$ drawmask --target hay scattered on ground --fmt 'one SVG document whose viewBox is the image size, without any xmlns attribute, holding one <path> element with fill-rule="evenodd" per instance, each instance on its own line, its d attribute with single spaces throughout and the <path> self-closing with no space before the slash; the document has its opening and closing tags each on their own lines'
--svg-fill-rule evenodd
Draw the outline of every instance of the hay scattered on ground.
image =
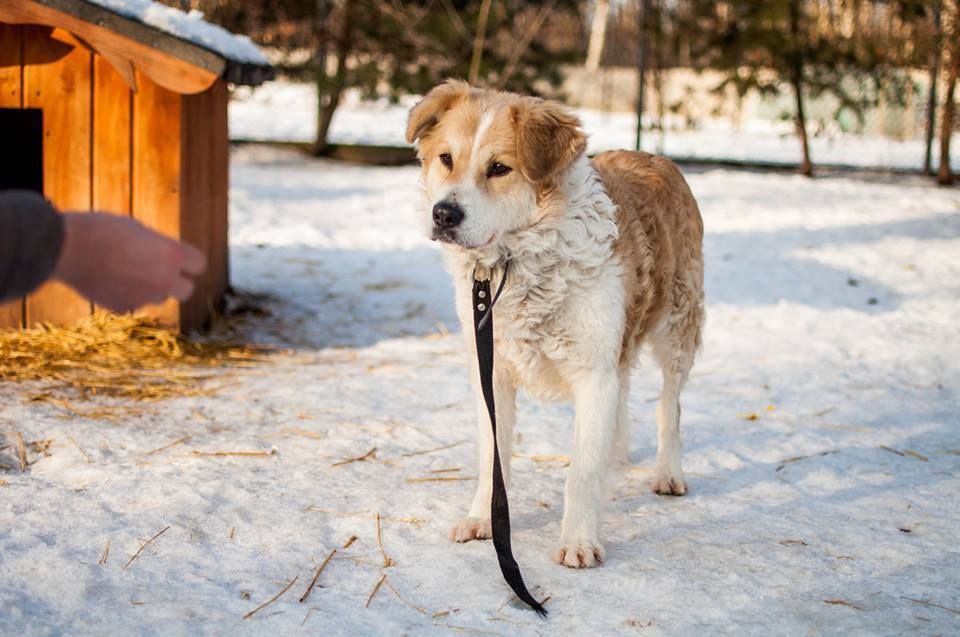
<svg viewBox="0 0 960 637">
<path fill-rule="evenodd" d="M 199 382 L 214 377 L 213 370 L 231 367 L 247 367 L 263 361 L 270 352 L 267 348 L 214 340 L 191 340 L 159 325 L 149 318 L 138 315 L 120 315 L 98 312 L 73 327 L 63 328 L 45 324 L 26 330 L 0 330 L 0 381 L 40 381 L 60 389 L 67 389 L 77 400 L 100 396 L 148 401 L 185 396 L 209 395 L 213 391 Z M 40 394 L 37 399 L 55 403 L 48 394 Z M 66 402 L 60 406 L 74 412 Z"/>
</svg>

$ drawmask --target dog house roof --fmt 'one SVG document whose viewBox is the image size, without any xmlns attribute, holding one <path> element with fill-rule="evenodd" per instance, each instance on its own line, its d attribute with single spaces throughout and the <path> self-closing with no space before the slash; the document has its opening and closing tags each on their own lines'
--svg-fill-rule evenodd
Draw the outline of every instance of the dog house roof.
<svg viewBox="0 0 960 637">
<path fill-rule="evenodd" d="M 257 46 L 246 36 L 238 35 L 205 21 L 200 11 L 186 13 L 150 0 L 34 0 L 32 1 L 104 28 L 199 67 L 215 72 L 222 69 L 222 78 L 232 83 L 255 86 L 274 77 L 274 70 Z"/>
</svg>

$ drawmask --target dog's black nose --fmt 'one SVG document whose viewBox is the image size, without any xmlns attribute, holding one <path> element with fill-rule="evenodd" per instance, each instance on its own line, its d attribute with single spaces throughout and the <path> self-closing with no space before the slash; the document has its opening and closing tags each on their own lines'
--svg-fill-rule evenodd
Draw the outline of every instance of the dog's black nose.
<svg viewBox="0 0 960 637">
<path fill-rule="evenodd" d="M 460 225 L 464 218 L 464 212 L 458 205 L 448 202 L 440 202 L 433 207 L 432 214 L 435 226 L 441 229 L 449 229 L 454 228 Z"/>
</svg>

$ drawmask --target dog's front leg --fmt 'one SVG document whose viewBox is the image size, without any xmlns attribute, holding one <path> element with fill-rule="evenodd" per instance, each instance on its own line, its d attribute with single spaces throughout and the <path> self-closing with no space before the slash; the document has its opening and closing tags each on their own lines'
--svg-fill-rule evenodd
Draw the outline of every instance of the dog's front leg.
<svg viewBox="0 0 960 637">
<path fill-rule="evenodd" d="M 574 448 L 566 482 L 560 547 L 554 557 L 559 564 L 574 568 L 591 567 L 604 560 L 604 550 L 599 538 L 600 514 L 605 498 L 605 490 L 617 420 L 620 385 L 616 369 L 604 370 L 591 370 L 581 375 L 574 384 L 575 415 Z"/>
<path fill-rule="evenodd" d="M 471 376 L 478 411 L 478 482 L 476 491 L 467 517 L 455 524 L 450 532 L 450 538 L 457 542 L 466 542 L 476 539 L 488 539 L 492 536 L 490 519 L 493 475 L 493 435 L 490 421 L 480 385 L 478 373 L 475 369 Z M 504 480 L 509 487 L 513 436 L 515 418 L 516 388 L 506 373 L 499 371 L 495 363 L 494 374 L 494 396 L 496 411 L 498 441 Z"/>
</svg>

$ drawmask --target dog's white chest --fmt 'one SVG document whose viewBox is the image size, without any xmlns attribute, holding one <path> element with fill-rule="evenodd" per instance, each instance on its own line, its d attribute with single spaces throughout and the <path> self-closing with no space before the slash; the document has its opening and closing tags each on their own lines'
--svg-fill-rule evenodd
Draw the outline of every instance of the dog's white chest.
<svg viewBox="0 0 960 637">
<path fill-rule="evenodd" d="M 564 369 L 568 367 L 572 349 L 567 345 L 572 339 L 565 324 L 563 306 L 556 307 L 554 312 L 545 316 L 538 313 L 534 316 L 523 303 L 516 304 L 508 303 L 498 309 L 495 325 L 495 348 L 498 364 L 504 365 L 527 392 L 539 398 L 551 400 L 569 399 L 570 388 L 565 379 Z"/>
</svg>

